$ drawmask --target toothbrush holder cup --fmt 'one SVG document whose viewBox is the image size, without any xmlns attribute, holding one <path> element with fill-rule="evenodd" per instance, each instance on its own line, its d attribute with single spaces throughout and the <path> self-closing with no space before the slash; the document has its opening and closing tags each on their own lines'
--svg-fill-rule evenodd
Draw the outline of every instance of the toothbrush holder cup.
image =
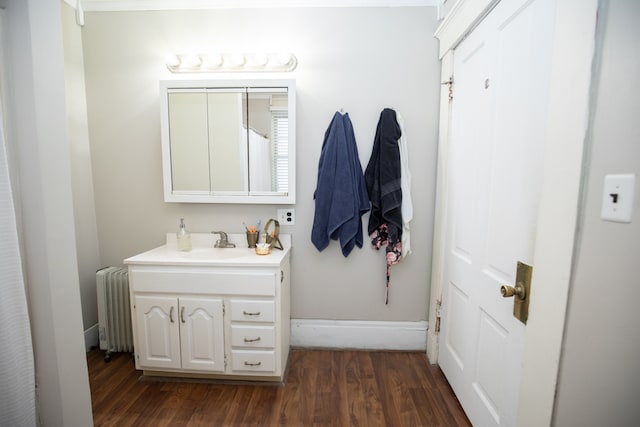
<svg viewBox="0 0 640 427">
<path fill-rule="evenodd" d="M 248 231 L 246 234 L 247 238 L 248 248 L 256 248 L 256 245 L 258 241 L 259 235 L 259 231 L 251 232 Z"/>
</svg>

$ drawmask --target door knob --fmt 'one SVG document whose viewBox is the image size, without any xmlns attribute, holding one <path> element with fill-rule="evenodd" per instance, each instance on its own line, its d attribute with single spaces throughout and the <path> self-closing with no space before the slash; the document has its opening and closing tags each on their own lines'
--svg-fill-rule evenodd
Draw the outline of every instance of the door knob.
<svg viewBox="0 0 640 427">
<path fill-rule="evenodd" d="M 526 291 L 525 287 L 522 283 L 518 282 L 515 287 L 510 286 L 506 285 L 501 286 L 500 290 L 502 297 L 508 298 L 509 297 L 516 296 L 520 299 L 524 300 L 526 297 Z"/>
<path fill-rule="evenodd" d="M 502 297 L 506 298 L 515 296 L 514 300 L 513 311 L 514 316 L 523 323 L 526 324 L 528 316 L 528 309 L 531 289 L 532 267 L 521 262 L 518 261 L 515 281 L 516 283 L 514 287 L 506 285 L 502 285 L 500 289 Z"/>
</svg>

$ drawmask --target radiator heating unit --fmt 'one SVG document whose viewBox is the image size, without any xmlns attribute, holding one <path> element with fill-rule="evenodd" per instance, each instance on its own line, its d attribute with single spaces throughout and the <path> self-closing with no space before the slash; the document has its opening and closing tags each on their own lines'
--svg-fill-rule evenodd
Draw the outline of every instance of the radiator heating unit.
<svg viewBox="0 0 640 427">
<path fill-rule="evenodd" d="M 119 267 L 106 267 L 96 272 L 99 332 L 99 339 L 100 349 L 106 350 L 105 363 L 110 360 L 112 352 L 133 352 L 133 338 L 131 321 L 130 300 L 128 277 L 128 269 Z"/>
</svg>

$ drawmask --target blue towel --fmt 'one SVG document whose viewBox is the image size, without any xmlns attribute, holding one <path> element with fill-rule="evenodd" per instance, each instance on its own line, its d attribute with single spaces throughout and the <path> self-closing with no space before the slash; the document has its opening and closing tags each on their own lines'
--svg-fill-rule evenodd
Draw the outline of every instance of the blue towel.
<svg viewBox="0 0 640 427">
<path fill-rule="evenodd" d="M 370 205 L 351 121 L 348 114 L 343 115 L 336 112 L 325 134 L 319 162 L 317 185 L 314 193 L 315 205 L 315 212 L 311 238 L 312 242 L 320 252 L 328 246 L 330 239 L 339 240 L 342 252 L 345 257 L 349 255 L 354 246 L 363 247 L 363 232 L 361 216 L 368 211 Z"/>
</svg>

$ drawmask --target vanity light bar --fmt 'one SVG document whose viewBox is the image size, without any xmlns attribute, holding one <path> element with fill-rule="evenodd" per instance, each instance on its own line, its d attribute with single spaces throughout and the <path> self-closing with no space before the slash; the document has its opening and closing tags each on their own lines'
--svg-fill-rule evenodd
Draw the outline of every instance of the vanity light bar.
<svg viewBox="0 0 640 427">
<path fill-rule="evenodd" d="M 169 70 L 174 73 L 233 72 L 292 72 L 296 67 L 298 62 L 296 56 L 290 53 L 216 53 L 214 54 L 186 54 L 170 55 L 166 60 L 166 65 Z"/>
</svg>

